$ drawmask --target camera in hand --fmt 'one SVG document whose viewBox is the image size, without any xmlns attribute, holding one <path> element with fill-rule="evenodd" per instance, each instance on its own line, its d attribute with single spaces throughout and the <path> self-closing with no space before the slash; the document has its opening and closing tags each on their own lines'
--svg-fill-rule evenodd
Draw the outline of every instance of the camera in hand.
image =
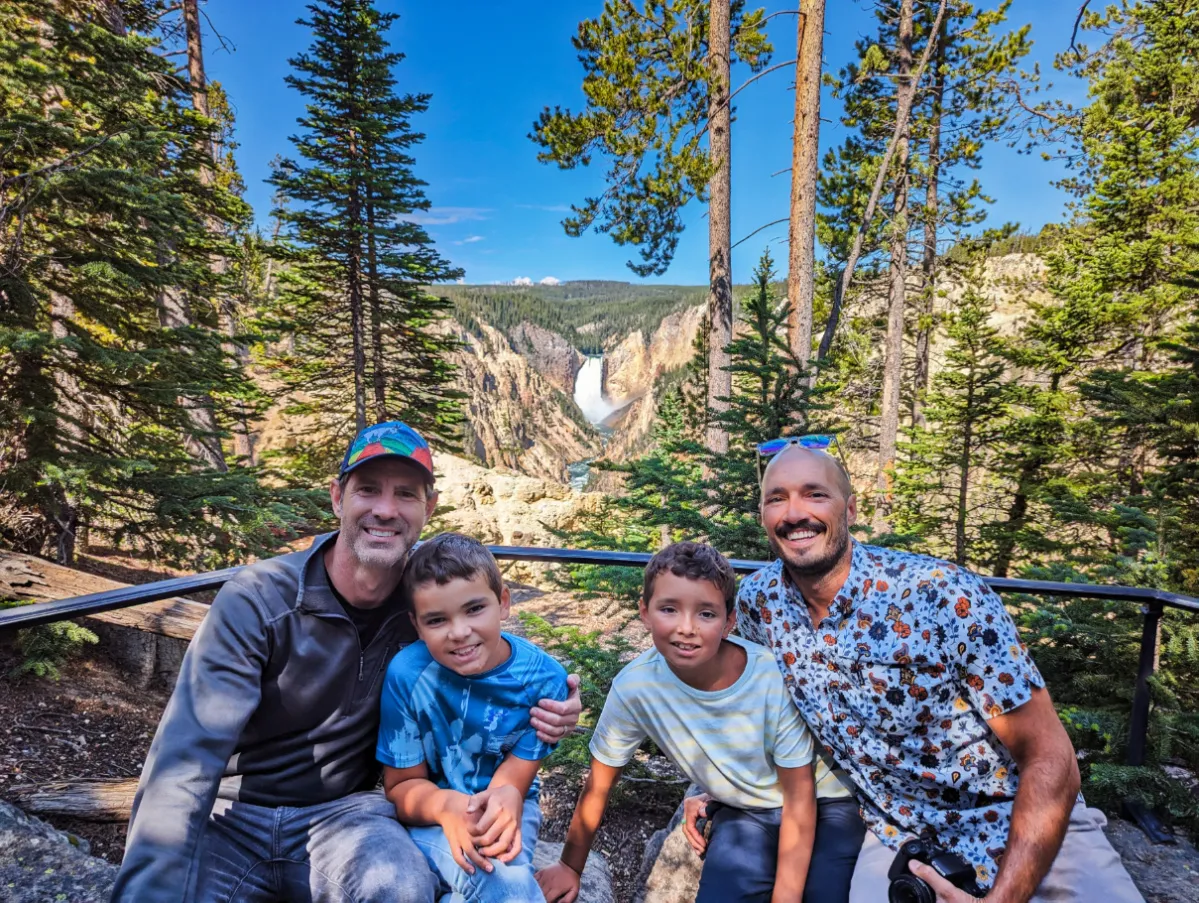
<svg viewBox="0 0 1199 903">
<path fill-rule="evenodd" d="M 958 888 L 972 895 L 979 896 L 983 893 L 975 884 L 975 869 L 956 853 L 938 848 L 926 840 L 915 839 L 905 842 L 901 847 L 888 872 L 890 883 L 888 894 L 889 903 L 936 903 L 936 893 L 925 881 L 910 872 L 908 863 L 913 860 L 929 865 L 942 877 Z"/>
</svg>

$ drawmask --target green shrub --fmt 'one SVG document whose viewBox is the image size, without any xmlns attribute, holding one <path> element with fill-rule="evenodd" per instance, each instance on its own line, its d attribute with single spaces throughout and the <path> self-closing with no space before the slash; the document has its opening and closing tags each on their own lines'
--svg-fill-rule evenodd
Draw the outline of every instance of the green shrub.
<svg viewBox="0 0 1199 903">
<path fill-rule="evenodd" d="M 1136 767 L 1116 764 L 1095 763 L 1083 767 L 1082 790 L 1089 804 L 1111 813 L 1119 813 L 1124 800 L 1136 801 L 1167 816 L 1171 822 L 1184 827 L 1194 835 L 1199 833 L 1199 800 L 1177 781 L 1155 766 Z"/>
<path fill-rule="evenodd" d="M 574 626 L 556 627 L 541 617 L 530 613 L 520 613 L 518 617 L 530 639 L 537 641 L 547 652 L 559 660 L 569 671 L 580 676 L 580 697 L 584 710 L 579 723 L 584 730 L 564 738 L 546 761 L 549 767 L 562 767 L 575 778 L 588 768 L 590 760 L 588 744 L 592 730 L 600 714 L 615 677 L 636 651 L 626 639 L 620 636 L 604 637 L 600 631 L 586 631 Z M 634 775 L 639 769 L 631 768 L 625 772 Z"/>
<path fill-rule="evenodd" d="M 20 630 L 17 635 L 16 646 L 22 657 L 21 663 L 11 670 L 12 675 L 31 674 L 40 678 L 49 678 L 57 680 L 60 676 L 59 668 L 80 651 L 84 644 L 95 644 L 99 641 L 95 633 L 71 621 L 62 621 Z M 23 601 L 0 601 L 0 610 L 30 603 Z"/>
</svg>

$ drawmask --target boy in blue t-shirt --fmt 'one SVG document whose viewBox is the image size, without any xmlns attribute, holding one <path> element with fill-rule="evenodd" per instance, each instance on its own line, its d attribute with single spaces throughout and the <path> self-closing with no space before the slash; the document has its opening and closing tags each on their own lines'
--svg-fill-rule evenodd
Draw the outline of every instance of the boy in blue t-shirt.
<svg viewBox="0 0 1199 903">
<path fill-rule="evenodd" d="M 399 653 L 389 665 L 382 693 L 377 759 L 384 765 L 384 786 L 398 816 L 442 883 L 443 900 L 499 901 L 539 901 L 543 899 L 531 865 L 541 821 L 537 775 L 540 762 L 553 748 L 539 740 L 530 724 L 530 710 L 540 698 L 566 699 L 566 672 L 560 664 L 529 641 L 501 632 L 501 623 L 509 614 L 510 598 L 492 554 L 478 542 L 456 533 L 444 533 L 425 543 L 410 556 L 401 586 L 420 640 Z"/>
</svg>

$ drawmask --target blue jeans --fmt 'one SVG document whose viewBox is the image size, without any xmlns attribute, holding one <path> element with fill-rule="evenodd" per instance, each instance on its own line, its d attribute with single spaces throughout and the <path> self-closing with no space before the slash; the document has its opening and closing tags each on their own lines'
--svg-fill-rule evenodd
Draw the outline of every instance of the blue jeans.
<svg viewBox="0 0 1199 903">
<path fill-rule="evenodd" d="M 258 806 L 241 802 L 217 801 L 202 840 L 197 899 L 201 903 L 347 903 L 434 903 L 436 880 L 404 827 L 396 821 L 394 806 L 378 791 L 357 793 L 336 801 L 300 808 Z"/>
<path fill-rule="evenodd" d="M 408 828 L 409 834 L 432 868 L 441 878 L 440 903 L 544 903 L 544 897 L 534 877 L 532 862 L 542 818 L 538 802 L 526 799 L 523 807 L 521 829 L 521 852 L 507 864 L 491 859 L 494 870 L 489 873 L 477 867 L 473 875 L 466 872 L 453 858 L 443 830 L 438 826 L 413 826 Z"/>
<path fill-rule="evenodd" d="M 772 894 L 778 855 L 778 842 L 782 810 L 742 810 L 722 806 L 714 816 L 696 903 L 769 903 Z M 855 864 L 865 831 L 856 800 L 851 799 L 817 800 L 817 822 L 812 856 L 802 903 L 847 903 Z"/>
</svg>

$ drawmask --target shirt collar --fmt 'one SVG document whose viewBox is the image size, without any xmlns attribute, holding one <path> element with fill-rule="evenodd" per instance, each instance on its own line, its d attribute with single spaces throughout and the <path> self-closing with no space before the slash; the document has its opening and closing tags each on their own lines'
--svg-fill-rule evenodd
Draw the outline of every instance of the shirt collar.
<svg viewBox="0 0 1199 903">
<path fill-rule="evenodd" d="M 863 545 L 851 538 L 851 565 L 850 570 L 842 586 L 835 597 L 829 611 L 829 617 L 839 623 L 851 615 L 857 606 L 864 584 L 863 575 L 867 573 L 869 565 L 868 556 Z M 787 592 L 793 596 L 804 613 L 808 615 L 808 608 L 801 591 L 794 584 L 782 560 L 778 559 L 776 563 L 781 573 L 781 581 Z"/>
</svg>

